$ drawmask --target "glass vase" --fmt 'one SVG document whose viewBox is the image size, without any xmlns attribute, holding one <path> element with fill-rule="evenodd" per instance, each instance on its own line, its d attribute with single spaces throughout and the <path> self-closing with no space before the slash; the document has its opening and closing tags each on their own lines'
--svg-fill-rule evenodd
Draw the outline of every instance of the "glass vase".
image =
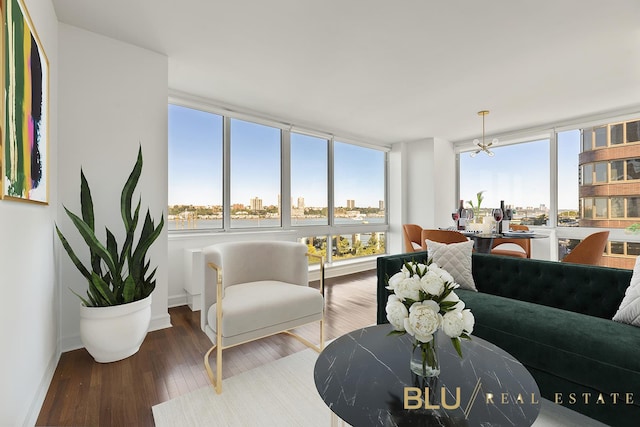
<svg viewBox="0 0 640 427">
<path fill-rule="evenodd" d="M 415 341 L 412 347 L 412 350 L 410 362 L 410 368 L 416 375 L 424 377 L 437 377 L 440 372 L 440 367 L 438 359 L 438 352 L 436 340 L 436 335 L 434 334 L 432 340 L 426 343 Z"/>
</svg>

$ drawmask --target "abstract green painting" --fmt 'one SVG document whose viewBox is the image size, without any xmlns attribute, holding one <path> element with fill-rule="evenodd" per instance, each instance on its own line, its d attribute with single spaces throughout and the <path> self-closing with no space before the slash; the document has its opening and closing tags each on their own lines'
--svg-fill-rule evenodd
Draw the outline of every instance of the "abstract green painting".
<svg viewBox="0 0 640 427">
<path fill-rule="evenodd" d="M 3 145 L 2 150 L 3 159 L 2 166 L 2 198 L 46 203 L 48 199 L 47 165 L 48 127 L 48 62 L 25 6 L 20 0 L 3 0 L 3 6 L 5 18 L 3 36 L 4 53 L 3 58 L 4 64 L 3 69 L 5 86 L 4 121 L 2 136 Z"/>
</svg>

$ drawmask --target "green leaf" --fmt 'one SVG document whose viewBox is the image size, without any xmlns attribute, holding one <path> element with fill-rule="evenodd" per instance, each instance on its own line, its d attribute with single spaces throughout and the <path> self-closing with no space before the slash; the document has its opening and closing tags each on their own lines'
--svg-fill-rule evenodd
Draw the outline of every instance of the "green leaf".
<svg viewBox="0 0 640 427">
<path fill-rule="evenodd" d="M 81 204 L 82 218 L 92 231 L 95 229 L 94 216 L 94 212 L 92 198 L 90 189 L 87 180 L 81 168 Z"/>
<path fill-rule="evenodd" d="M 406 331 L 402 331 L 392 330 L 386 335 L 389 336 L 400 336 L 406 334 Z"/>
<path fill-rule="evenodd" d="M 93 250 L 99 257 L 103 259 L 111 271 L 115 271 L 115 264 L 108 251 L 97 239 L 94 232 L 88 226 L 84 221 L 65 207 L 65 210 L 70 218 L 91 250 Z"/>
<path fill-rule="evenodd" d="M 446 311 L 448 311 L 457 304 L 457 302 L 447 301 L 442 301 L 441 303 L 440 301 L 440 306 L 441 310 Z"/>
<path fill-rule="evenodd" d="M 100 276 L 93 272 L 92 277 L 92 285 L 109 305 L 116 305 L 117 303 L 115 296 L 107 283 Z"/>
<path fill-rule="evenodd" d="M 76 266 L 83 276 L 89 281 L 91 280 L 91 274 L 88 269 L 84 266 L 77 256 L 64 236 L 61 232 L 56 223 L 55 227 L 59 238 L 62 244 L 72 261 Z"/>
<path fill-rule="evenodd" d="M 134 299 L 136 291 L 136 284 L 132 276 L 130 275 L 125 279 L 124 283 L 123 298 L 123 302 L 126 303 L 134 301 Z"/>
<path fill-rule="evenodd" d="M 73 294 L 74 294 L 80 299 L 84 306 L 90 307 L 94 305 L 93 304 L 74 291 L 73 289 L 69 288 Z"/>
<path fill-rule="evenodd" d="M 118 260 L 118 251 L 117 242 L 115 237 L 111 231 L 107 228 L 105 227 L 107 238 L 107 249 L 113 260 Z M 116 273 L 122 272 L 121 271 L 121 267 L 119 264 Z"/>
<path fill-rule="evenodd" d="M 463 357 L 462 352 L 460 341 L 460 339 L 458 338 L 451 338 L 451 343 L 452 341 L 453 346 L 458 354 L 461 359 Z"/>
<path fill-rule="evenodd" d="M 164 225 L 164 219 L 162 214 L 161 220 L 158 226 L 154 230 L 154 225 L 148 210 L 147 213 L 139 241 L 137 246 L 133 254 L 130 266 L 131 269 L 135 268 L 136 269 L 135 273 L 140 274 L 142 270 L 139 265 L 144 265 L 144 258 L 148 250 L 153 243 L 159 236 Z M 135 276 L 134 271 L 130 271 L 131 274 Z"/>
<path fill-rule="evenodd" d="M 143 162 L 141 145 L 139 149 L 136 162 L 133 169 L 128 178 L 123 188 L 121 196 L 121 213 L 127 232 L 136 225 L 131 216 L 131 205 L 133 193 L 138 183 L 141 173 Z"/>
</svg>

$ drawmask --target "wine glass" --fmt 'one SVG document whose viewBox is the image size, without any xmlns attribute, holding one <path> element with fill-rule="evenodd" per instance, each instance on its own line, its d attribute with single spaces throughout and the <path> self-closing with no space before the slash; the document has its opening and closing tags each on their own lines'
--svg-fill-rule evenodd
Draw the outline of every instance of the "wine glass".
<svg viewBox="0 0 640 427">
<path fill-rule="evenodd" d="M 496 232 L 500 231 L 499 230 L 499 225 L 503 218 L 503 213 L 502 209 L 498 208 L 494 209 L 493 208 L 492 213 L 493 217 L 496 222 Z"/>
<path fill-rule="evenodd" d="M 471 228 L 470 223 L 471 225 L 471 220 L 473 217 L 473 210 L 471 209 L 466 208 L 462 210 L 461 215 L 461 216 L 464 220 L 464 229 L 469 231 Z"/>
<path fill-rule="evenodd" d="M 455 211 L 453 211 L 451 215 L 453 220 L 455 224 L 455 228 L 457 229 L 459 224 L 460 214 L 456 209 Z"/>
</svg>

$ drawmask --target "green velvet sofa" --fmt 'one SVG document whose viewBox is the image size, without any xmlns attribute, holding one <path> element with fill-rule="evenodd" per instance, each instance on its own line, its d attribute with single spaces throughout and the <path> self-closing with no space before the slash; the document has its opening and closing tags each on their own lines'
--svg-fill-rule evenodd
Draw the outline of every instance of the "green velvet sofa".
<svg viewBox="0 0 640 427">
<path fill-rule="evenodd" d="M 535 379 L 543 397 L 612 426 L 640 426 L 640 328 L 612 321 L 631 279 L 632 271 L 628 270 L 473 253 L 472 258 L 472 271 L 478 292 L 460 289 L 456 292 L 474 314 L 476 322 L 473 334 L 494 343 L 517 358 L 530 372 Z M 386 323 L 385 305 L 389 291 L 385 288 L 387 279 L 400 270 L 403 262 L 410 260 L 425 262 L 426 251 L 380 257 L 377 261 L 377 323 Z"/>
</svg>

